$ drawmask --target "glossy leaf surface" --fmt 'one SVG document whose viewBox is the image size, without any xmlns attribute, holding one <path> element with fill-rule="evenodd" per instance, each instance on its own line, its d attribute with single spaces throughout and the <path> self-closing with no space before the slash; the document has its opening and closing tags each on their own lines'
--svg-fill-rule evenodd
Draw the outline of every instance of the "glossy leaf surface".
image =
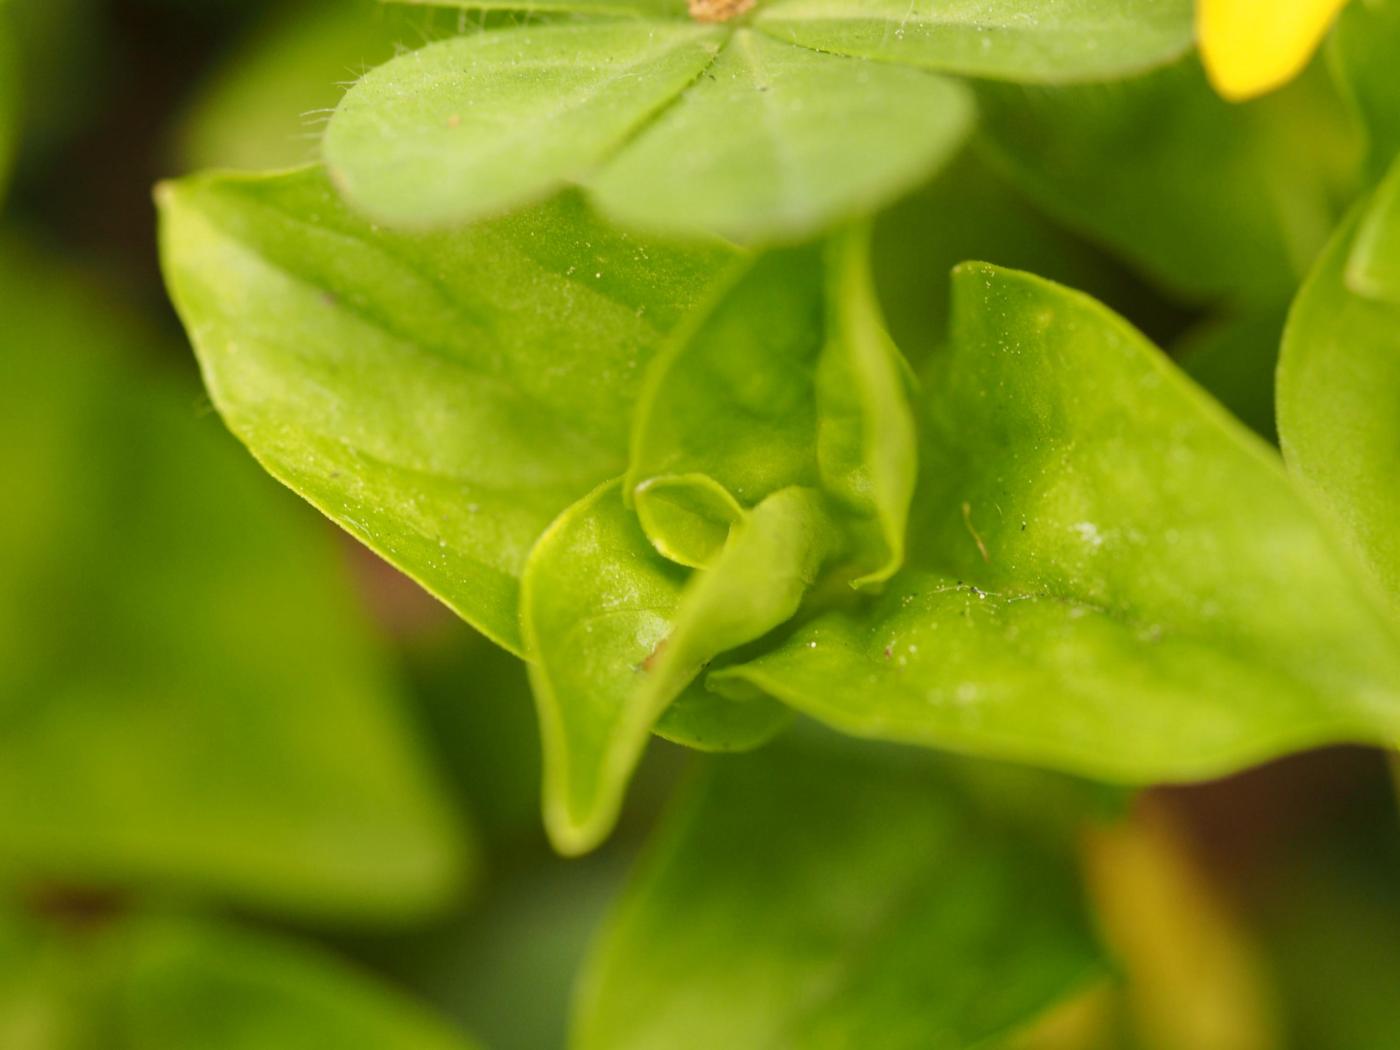
<svg viewBox="0 0 1400 1050">
<path fill-rule="evenodd" d="M 1211 777 L 1301 747 L 1342 740 L 1392 743 L 1400 733 L 1400 646 L 1379 605 L 1264 445 L 1213 405 L 1130 327 L 1093 301 L 1036 278 L 972 264 L 956 270 L 951 344 L 925 377 L 929 398 L 921 488 L 911 536 L 911 570 L 897 576 L 880 602 L 821 616 L 767 656 L 711 675 L 711 686 L 765 691 L 846 731 L 1000 756 L 1131 782 Z"/>
<path fill-rule="evenodd" d="M 163 190 L 163 255 L 169 284 L 198 352 L 215 407 L 269 470 L 495 640 L 519 653 L 518 578 L 535 539 L 561 511 L 625 466 L 631 412 L 642 376 L 664 335 L 701 296 L 732 256 L 726 249 L 633 239 L 607 229 L 572 195 L 464 232 L 427 236 L 388 235 L 348 213 L 319 173 L 310 170 L 279 177 L 200 177 Z"/>
</svg>

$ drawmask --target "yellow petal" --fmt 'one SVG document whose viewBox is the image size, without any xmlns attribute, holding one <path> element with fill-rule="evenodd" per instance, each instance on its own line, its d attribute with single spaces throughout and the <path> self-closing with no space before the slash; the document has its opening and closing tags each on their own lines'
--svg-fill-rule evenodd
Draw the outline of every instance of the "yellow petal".
<svg viewBox="0 0 1400 1050">
<path fill-rule="evenodd" d="M 1303 69 L 1346 0 L 1197 0 L 1196 19 L 1199 44 L 1206 70 L 1217 91 L 1228 100 L 1240 101 L 1261 95 L 1289 81 Z"/>
</svg>

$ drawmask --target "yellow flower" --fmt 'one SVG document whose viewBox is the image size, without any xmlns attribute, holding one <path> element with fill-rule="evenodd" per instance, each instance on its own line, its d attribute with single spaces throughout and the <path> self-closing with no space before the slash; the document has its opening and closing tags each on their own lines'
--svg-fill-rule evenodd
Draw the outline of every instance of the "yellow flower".
<svg viewBox="0 0 1400 1050">
<path fill-rule="evenodd" d="M 1200 50 L 1207 72 L 1217 91 L 1226 98 L 1237 102 L 1266 93 L 1286 83 L 1303 69 L 1346 0 L 1197 0 L 1196 21 Z"/>
</svg>

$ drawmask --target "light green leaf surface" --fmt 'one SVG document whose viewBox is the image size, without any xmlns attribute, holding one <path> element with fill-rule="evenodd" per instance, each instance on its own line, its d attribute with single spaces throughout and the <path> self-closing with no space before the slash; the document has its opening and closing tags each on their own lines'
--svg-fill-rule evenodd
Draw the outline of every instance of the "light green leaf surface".
<svg viewBox="0 0 1400 1050">
<path fill-rule="evenodd" d="M 1346 262 L 1345 281 L 1348 289 L 1361 296 L 1400 305 L 1400 156 L 1366 204 L 1365 211 L 1356 230 L 1354 242 Z"/>
<path fill-rule="evenodd" d="M 877 208 L 929 176 L 950 158 L 967 133 L 973 109 L 965 89 L 931 74 L 942 71 L 1031 82 L 1063 82 L 1122 75 L 1174 60 L 1191 45 L 1190 4 L 1185 0 L 1075 0 L 1071 3 L 977 2 L 784 0 L 761 4 L 747 24 L 706 26 L 687 19 L 678 5 L 646 0 L 651 18 L 509 28 L 430 45 L 372 71 L 348 93 L 329 124 L 323 152 L 338 185 L 354 205 L 381 221 L 416 227 L 463 222 L 547 194 L 567 182 L 585 180 L 607 212 L 638 228 L 712 232 L 745 242 L 797 239 Z"/>
<path fill-rule="evenodd" d="M 644 228 L 699 228 L 740 240 L 769 240 L 797 237 L 890 200 L 944 163 L 964 140 L 972 122 L 972 99 L 967 90 L 954 82 L 896 65 L 858 62 L 781 43 L 749 29 L 736 30 L 706 74 L 590 181 L 590 190 L 604 209 L 620 220 Z"/>
<path fill-rule="evenodd" d="M 1113 250 L 1174 295 L 1192 301 L 1228 300 L 1273 303 L 1291 295 L 1337 219 L 1337 201 L 1349 190 L 1357 148 L 1341 107 L 1322 76 L 1308 76 L 1278 94 L 1242 105 L 1224 102 L 1209 86 L 1195 58 L 1148 75 L 1111 84 L 1052 88 L 982 85 L 978 96 L 983 118 L 981 142 L 990 161 L 1048 213 Z"/>
<path fill-rule="evenodd" d="M 789 488 L 771 495 L 740 522 L 710 566 L 691 577 L 653 552 L 615 482 L 600 487 L 565 513 L 539 541 L 524 572 L 521 618 L 539 712 L 545 759 L 544 808 L 546 826 L 556 847 L 569 854 L 590 850 L 612 829 L 628 781 L 657 719 L 714 656 L 758 638 L 791 617 L 836 541 L 820 499 L 812 490 Z"/>
<path fill-rule="evenodd" d="M 1161 65 L 1185 54 L 1192 42 L 1191 4 L 1184 0 L 771 0 L 760 4 L 754 22 L 759 28 L 780 38 L 814 49 L 990 79 L 1050 83 L 1115 78 Z"/>
<path fill-rule="evenodd" d="M 824 246 L 777 251 L 761 256 L 674 340 L 653 365 L 638 410 L 625 492 L 634 499 L 646 533 L 658 550 L 683 564 L 702 565 L 705 550 L 714 551 L 734 513 L 710 488 L 716 485 L 740 504 L 752 506 L 771 493 L 789 485 L 820 485 L 838 502 L 855 545 L 850 554 L 863 585 L 887 578 L 902 562 L 904 534 L 916 471 L 916 432 L 908 403 L 904 363 L 884 330 L 871 281 L 868 233 L 860 229 L 840 235 Z"/>
<path fill-rule="evenodd" d="M 951 346 L 932 362 L 921 488 L 911 536 L 911 570 L 898 575 L 878 604 L 830 613 L 799 630 L 775 652 L 711 676 L 710 686 L 761 690 L 849 732 L 1005 757 L 1132 783 L 1216 776 L 1292 750 L 1340 740 L 1393 744 L 1400 736 L 1400 646 L 1385 616 L 1263 444 L 1206 399 L 1134 330 L 1092 300 L 1030 276 L 971 263 L 955 272 Z"/>
<path fill-rule="evenodd" d="M 711 479 L 747 507 L 783 486 L 817 484 L 815 372 L 825 333 L 825 277 L 821 250 L 808 248 L 772 252 L 759 257 L 681 331 L 652 365 L 637 410 L 626 489 L 642 509 L 665 492 L 653 489 L 654 479 L 698 474 Z M 652 533 L 653 542 L 666 537 Z"/>
<path fill-rule="evenodd" d="M 168 284 L 198 353 L 210 394 L 227 423 L 269 470 L 495 640 L 519 653 L 518 578 L 535 539 L 562 510 L 625 467 L 630 419 L 642 374 L 665 334 L 702 297 L 732 257 L 725 249 L 628 238 L 602 225 L 572 195 L 470 230 L 421 237 L 390 235 L 349 214 L 319 173 L 309 170 L 278 177 L 199 177 L 162 190 L 162 243 Z"/>
<path fill-rule="evenodd" d="M 1281 442 L 1287 464 L 1339 524 L 1341 530 L 1373 572 L 1397 613 L 1400 609 L 1400 412 L 1395 411 L 1400 394 L 1400 303 L 1367 297 L 1348 286 L 1348 259 L 1352 257 L 1360 225 L 1374 211 L 1362 205 L 1342 227 L 1299 294 L 1289 318 L 1278 374 L 1278 405 Z"/>
<path fill-rule="evenodd" d="M 1379 179 L 1400 151 L 1400 80 L 1395 73 L 1396 54 L 1400 54 L 1400 0 L 1358 0 L 1345 6 L 1332 33 L 1330 51 L 1331 66 L 1366 130 L 1369 142 L 1368 162 L 1372 176 Z"/>
<path fill-rule="evenodd" d="M 460 223 L 550 195 L 563 184 L 586 176 L 710 65 L 724 37 L 719 30 L 683 22 L 626 21 L 515 27 L 439 41 L 371 71 L 348 92 L 326 130 L 323 152 L 333 181 L 356 207 L 382 221 L 412 227 Z"/>
<path fill-rule="evenodd" d="M 1082 910 L 1069 837 L 1058 817 L 1036 824 L 1024 812 L 957 776 L 954 765 L 891 749 L 809 742 L 775 744 L 756 756 L 714 759 L 674 809 L 597 947 L 581 988 L 573 1045 L 579 1050 L 773 1050 L 780 1047 L 879 1047 L 883 1050 L 939 1050 L 987 1045 L 1093 977 L 1102 965 Z M 1038 777 L 1012 789 L 1028 794 L 1041 787 L 1039 817 L 1048 816 L 1046 778 Z"/>
<path fill-rule="evenodd" d="M 0 466 L 11 502 L 0 522 L 0 871 L 6 879 L 163 888 L 332 919 L 399 919 L 433 909 L 461 892 L 470 843 L 429 774 L 386 666 L 325 532 L 261 478 L 207 413 L 200 419 L 194 392 L 136 364 L 145 348 L 113 304 L 9 245 L 0 255 Z"/>
</svg>

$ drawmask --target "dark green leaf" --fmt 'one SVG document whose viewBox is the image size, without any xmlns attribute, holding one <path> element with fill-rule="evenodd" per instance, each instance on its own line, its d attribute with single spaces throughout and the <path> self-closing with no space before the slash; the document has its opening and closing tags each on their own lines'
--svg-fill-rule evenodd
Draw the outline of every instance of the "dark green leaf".
<svg viewBox="0 0 1400 1050">
<path fill-rule="evenodd" d="M 1395 57 L 1400 51 L 1400 3 L 1395 0 L 1359 0 L 1344 7 L 1332 36 L 1331 47 L 1332 65 L 1344 90 L 1357 111 L 1369 137 L 1369 163 L 1373 177 L 1380 178 L 1400 151 L 1400 83 L 1395 74 Z"/>
<path fill-rule="evenodd" d="M 426 770 L 386 667 L 327 537 L 249 466 L 211 417 L 197 418 L 194 393 L 121 359 L 139 353 L 113 305 L 13 249 L 0 251 L 0 464 L 11 505 L 0 521 L 0 869 L 11 879 L 170 887 L 315 915 L 396 919 L 432 908 L 460 892 L 467 841 Z"/>
<path fill-rule="evenodd" d="M 902 751 L 807 743 L 775 745 L 754 756 L 713 760 L 673 812 L 600 943 L 581 989 L 575 1044 L 581 1050 L 686 1048 L 869 1047 L 928 1050 L 978 1046 L 1027 1020 L 1095 974 L 1101 964 L 1079 901 L 1070 838 L 1053 809 L 1050 778 L 998 781 L 999 772 L 981 771 L 982 784 L 962 780 L 952 762 L 934 763 Z"/>
<path fill-rule="evenodd" d="M 1050 214 L 1108 246 L 1173 293 L 1192 300 L 1232 299 L 1272 303 L 1289 296 L 1334 225 L 1339 195 L 1350 186 L 1354 148 L 1340 108 L 1321 77 L 1306 78 L 1280 94 L 1242 105 L 1227 103 L 1213 93 L 1194 58 L 1149 75 L 1109 85 L 1043 88 L 985 85 L 979 90 L 985 144 L 997 166 Z"/>
</svg>

